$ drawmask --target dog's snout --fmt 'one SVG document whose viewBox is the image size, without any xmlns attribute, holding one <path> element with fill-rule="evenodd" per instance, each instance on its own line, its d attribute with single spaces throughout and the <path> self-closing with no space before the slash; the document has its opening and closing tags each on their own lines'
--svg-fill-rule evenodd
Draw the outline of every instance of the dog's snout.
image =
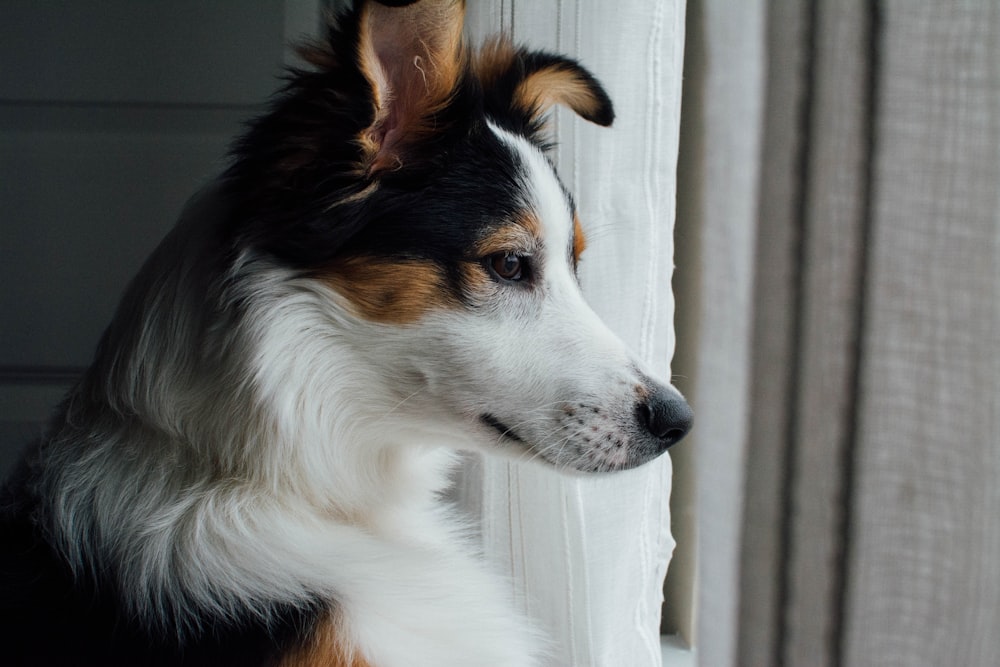
<svg viewBox="0 0 1000 667">
<path fill-rule="evenodd" d="M 652 435 L 657 438 L 663 450 L 680 441 L 690 431 L 693 421 L 693 414 L 687 402 L 677 393 L 663 386 L 657 386 L 639 405 L 637 410 L 640 422 L 648 431 Z"/>
</svg>

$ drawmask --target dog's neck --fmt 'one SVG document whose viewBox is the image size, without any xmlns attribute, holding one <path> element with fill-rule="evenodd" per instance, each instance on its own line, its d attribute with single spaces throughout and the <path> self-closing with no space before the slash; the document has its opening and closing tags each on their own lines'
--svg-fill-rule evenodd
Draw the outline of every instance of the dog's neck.
<svg viewBox="0 0 1000 667">
<path fill-rule="evenodd" d="M 408 544 L 423 550 L 453 550 L 459 543 L 444 517 L 438 492 L 446 486 L 453 456 L 448 450 L 425 447 L 402 449 L 393 444 L 371 442 L 344 452 L 333 434 L 324 448 L 292 439 L 275 448 L 280 450 L 250 478 L 218 473 L 197 477 L 192 471 L 213 470 L 202 461 L 185 466 L 185 459 L 202 455 L 188 443 L 165 436 L 162 430 L 120 421 L 117 428 L 108 428 L 115 419 L 104 418 L 87 439 L 95 445 L 90 456 L 80 457 L 62 448 L 79 438 L 56 438 L 46 445 L 45 485 L 52 500 L 45 513 L 59 545 L 79 574 L 114 572 L 112 585 L 125 599 L 126 606 L 152 626 L 194 631 L 206 616 L 219 618 L 266 617 L 276 605 L 307 605 L 337 597 L 343 584 L 339 577 L 379 561 L 381 543 Z M 343 571 L 330 573 L 329 563 L 342 563 Z M 296 449 L 310 449 L 308 457 Z M 261 443 L 249 443 L 248 452 Z"/>
<path fill-rule="evenodd" d="M 308 335 L 309 318 L 336 315 L 300 307 L 292 318 L 273 302 L 329 301 L 328 294 L 311 294 L 302 283 L 261 269 L 259 257 L 241 258 L 257 278 L 242 293 L 205 295 L 203 272 L 218 269 L 202 262 L 210 238 L 189 221 L 168 238 L 133 283 L 100 348 L 95 364 L 67 401 L 41 453 L 45 460 L 40 484 L 48 530 L 78 574 L 113 573 L 113 585 L 131 610 L 152 625 L 192 630 L 206 614 L 219 617 L 266 616 L 273 604 L 308 604 L 335 597 L 347 583 L 329 571 L 329 562 L 341 562 L 345 573 L 369 567 L 364 558 L 378 560 L 382 542 L 420 543 L 433 550 L 454 540 L 440 519 L 439 494 L 446 486 L 453 455 L 413 431 L 405 432 L 392 425 L 392 398 L 364 384 L 375 380 L 356 373 L 357 361 L 350 346 Z M 145 335 L 153 331 L 172 331 L 171 337 Z M 204 214 L 204 202 L 188 216 Z M 86 443 L 90 451 L 80 456 L 80 443 Z M 206 339 L 224 336 L 229 345 Z"/>
</svg>

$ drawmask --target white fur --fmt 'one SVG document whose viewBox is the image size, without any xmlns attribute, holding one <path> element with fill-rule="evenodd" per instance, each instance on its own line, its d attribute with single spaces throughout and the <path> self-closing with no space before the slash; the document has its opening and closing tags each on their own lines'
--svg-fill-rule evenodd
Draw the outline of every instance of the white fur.
<svg viewBox="0 0 1000 667">
<path fill-rule="evenodd" d="M 540 641 L 455 528 L 457 523 L 440 501 L 456 448 L 471 447 L 542 459 L 565 469 L 600 470 L 635 465 L 628 448 L 637 390 L 645 371 L 584 302 L 568 258 L 573 224 L 568 203 L 545 156 L 527 141 L 494 128 L 494 132 L 523 160 L 526 204 L 536 211 L 545 231 L 533 252 L 541 283 L 531 290 L 497 287 L 488 308 L 435 311 L 407 326 L 381 325 L 352 316 L 342 296 L 322 281 L 297 276 L 264 258 L 246 253 L 227 275 L 215 275 L 203 229 L 222 212 L 213 190 L 201 194 L 134 282 L 93 367 L 66 403 L 64 420 L 43 450 L 46 519 L 61 548 L 75 567 L 115 572 L 130 610 L 151 622 L 186 632 L 192 608 L 268 616 L 268 602 L 306 603 L 317 596 L 335 601 L 347 631 L 363 653 L 379 666 L 536 665 Z M 502 437 L 478 419 L 482 413 L 494 414 L 520 436 L 520 442 Z M 586 413 L 582 426 L 568 416 Z"/>
</svg>

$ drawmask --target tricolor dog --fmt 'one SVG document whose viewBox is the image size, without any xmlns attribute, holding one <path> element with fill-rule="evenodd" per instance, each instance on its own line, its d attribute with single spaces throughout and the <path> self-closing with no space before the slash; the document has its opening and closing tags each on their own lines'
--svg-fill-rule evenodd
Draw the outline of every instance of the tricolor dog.
<svg viewBox="0 0 1000 667">
<path fill-rule="evenodd" d="M 509 601 L 504 587 L 466 544 L 441 497 L 458 448 L 535 461 L 562 471 L 604 473 L 632 468 L 653 459 L 688 432 L 692 414 L 680 394 L 650 373 L 584 302 L 575 272 L 586 242 L 573 202 L 545 155 L 544 114 L 556 103 L 599 125 L 612 123 L 612 104 L 598 82 L 574 60 L 519 48 L 500 38 L 473 52 L 462 39 L 463 1 L 426 0 L 401 6 L 362 1 L 332 22 L 324 39 L 301 50 L 308 67 L 292 72 L 281 94 L 235 145 L 229 169 L 197 195 L 128 288 L 89 369 L 65 399 L 42 441 L 28 450 L 3 496 L 1 663 L 11 665 L 221 665 L 421 667 L 539 665 L 541 641 Z"/>
</svg>

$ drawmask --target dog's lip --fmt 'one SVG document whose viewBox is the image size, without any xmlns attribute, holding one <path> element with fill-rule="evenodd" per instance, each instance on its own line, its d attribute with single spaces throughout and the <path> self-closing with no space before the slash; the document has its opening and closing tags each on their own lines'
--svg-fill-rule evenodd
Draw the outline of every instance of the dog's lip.
<svg viewBox="0 0 1000 667">
<path fill-rule="evenodd" d="M 539 457 L 531 459 L 543 461 L 563 474 L 567 474 L 571 476 L 580 475 L 589 477 L 597 475 L 615 474 L 642 466 L 660 456 L 665 449 L 655 453 L 649 451 L 642 453 L 634 453 L 622 460 L 615 461 L 599 456 L 590 457 L 582 456 L 574 459 L 562 461 L 554 459 L 545 451 L 538 451 Z M 497 432 L 501 438 L 521 446 L 530 451 L 533 447 L 510 427 L 492 413 L 483 413 L 478 416 L 479 422 Z"/>
<path fill-rule="evenodd" d="M 488 413 L 484 413 L 480 415 L 479 420 L 486 425 L 496 430 L 503 437 L 521 443 L 525 441 L 511 428 L 506 425 L 495 416 Z"/>
</svg>

